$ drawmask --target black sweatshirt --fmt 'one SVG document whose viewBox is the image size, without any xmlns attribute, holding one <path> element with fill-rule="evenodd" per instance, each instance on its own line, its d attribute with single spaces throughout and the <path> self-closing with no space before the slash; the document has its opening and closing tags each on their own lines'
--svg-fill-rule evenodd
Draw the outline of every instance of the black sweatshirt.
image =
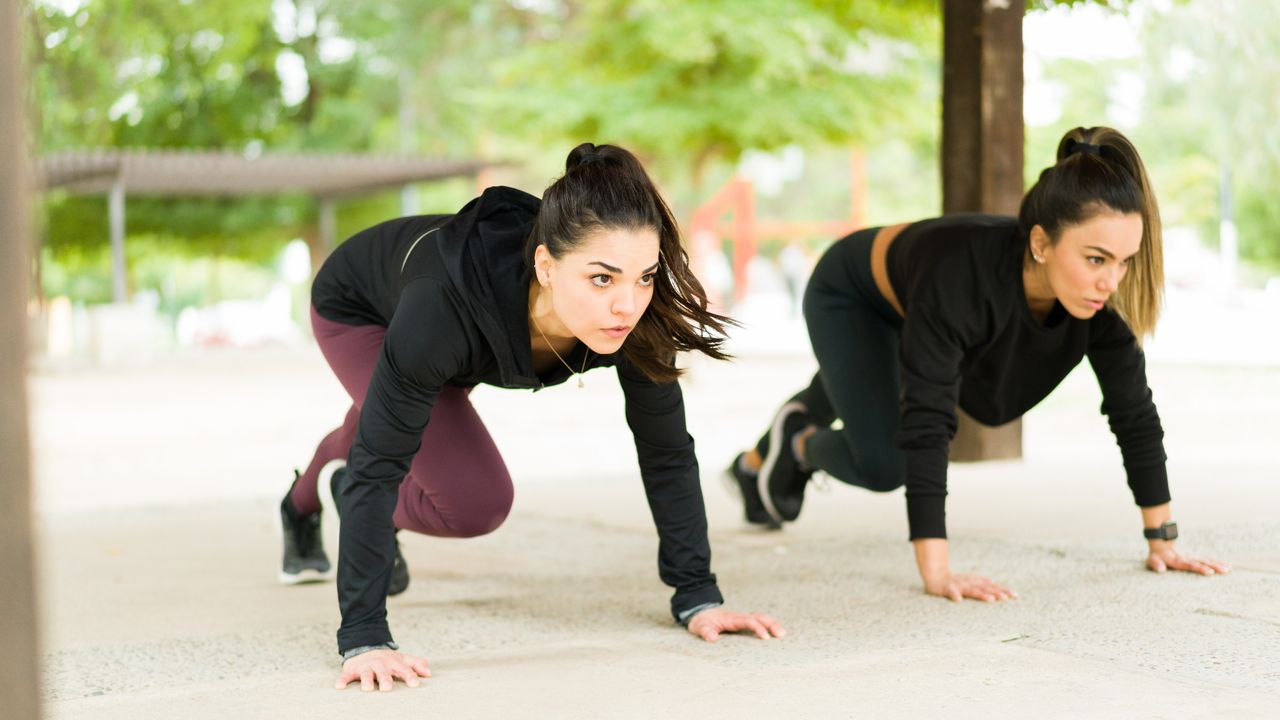
<svg viewBox="0 0 1280 720">
<path fill-rule="evenodd" d="M 897 440 L 906 457 L 906 495 L 911 538 L 945 538 L 945 504 L 949 444 L 957 429 L 956 404 L 984 425 L 999 425 L 1016 419 L 1048 395 L 1084 357 L 1088 358 L 1102 390 L 1102 407 L 1121 450 L 1129 484 L 1138 506 L 1149 507 L 1169 502 L 1162 427 L 1146 380 L 1144 355 L 1128 325 L 1108 306 L 1086 321 L 1072 317 L 1057 302 L 1043 325 L 1030 314 L 1021 277 L 1026 243 L 1014 218 L 979 215 L 951 215 L 909 225 L 890 245 L 887 258 L 889 280 L 905 311 L 901 335 L 902 398 Z"/>
<path fill-rule="evenodd" d="M 527 293 L 532 275 L 522 256 L 540 200 L 519 190 L 494 186 L 453 215 L 418 216 L 389 221 L 359 233 L 341 245 L 324 264 L 312 287 L 312 302 L 320 316 L 343 324 L 384 326 L 388 330 L 368 390 L 347 467 L 351 480 L 342 498 L 338 584 L 342 623 L 338 633 L 339 651 L 392 641 L 386 618 L 386 598 L 394 556 L 393 514 L 400 484 L 418 450 L 436 398 L 443 385 L 470 386 L 482 383 L 508 388 L 535 389 L 564 382 L 572 374 L 563 366 L 539 376 L 532 366 Z M 587 368 L 616 366 L 650 509 L 659 535 L 658 566 L 661 580 L 676 590 L 670 604 L 673 615 L 702 604 L 722 601 L 711 567 L 706 519 L 693 440 L 687 432 L 681 388 L 677 382 L 658 384 L 649 380 L 620 353 L 589 356 Z M 581 343 L 565 360 L 579 368 L 587 350 Z"/>
</svg>

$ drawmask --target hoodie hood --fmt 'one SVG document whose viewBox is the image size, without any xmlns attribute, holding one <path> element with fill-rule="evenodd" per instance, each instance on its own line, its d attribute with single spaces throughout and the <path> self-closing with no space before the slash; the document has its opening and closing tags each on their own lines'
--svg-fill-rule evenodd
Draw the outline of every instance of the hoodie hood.
<svg viewBox="0 0 1280 720">
<path fill-rule="evenodd" d="M 537 388 L 541 384 L 532 369 L 527 316 L 527 290 L 531 275 L 524 258 L 524 248 L 541 203 L 539 198 L 516 189 L 496 185 L 489 188 L 458 211 L 439 231 L 438 246 L 447 271 L 462 300 L 493 351 L 504 387 Z"/>
</svg>

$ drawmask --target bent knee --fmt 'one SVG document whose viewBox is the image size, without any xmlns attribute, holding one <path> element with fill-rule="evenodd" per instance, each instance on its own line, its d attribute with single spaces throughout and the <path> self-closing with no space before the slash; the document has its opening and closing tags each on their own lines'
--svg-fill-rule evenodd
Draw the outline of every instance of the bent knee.
<svg viewBox="0 0 1280 720">
<path fill-rule="evenodd" d="M 861 479 L 863 487 L 875 492 L 890 492 L 901 488 L 905 483 L 905 463 L 899 458 L 882 458 L 877 462 L 868 464 L 864 466 Z"/>
<path fill-rule="evenodd" d="M 504 523 L 510 512 L 512 505 L 512 498 L 509 494 L 505 499 L 471 508 L 465 513 L 450 523 L 450 533 L 453 537 L 462 538 L 470 538 L 486 535 L 496 530 Z"/>
</svg>

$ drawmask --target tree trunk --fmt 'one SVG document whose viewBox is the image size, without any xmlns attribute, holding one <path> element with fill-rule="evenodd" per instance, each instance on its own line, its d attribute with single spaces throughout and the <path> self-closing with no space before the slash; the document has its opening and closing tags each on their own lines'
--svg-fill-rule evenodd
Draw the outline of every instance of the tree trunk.
<svg viewBox="0 0 1280 720">
<path fill-rule="evenodd" d="M 0 1 L 0 336 L 7 340 L 0 344 L 0 435 L 0 457 L 4 460 L 0 476 L 0 603 L 0 688 L 4 717 L 14 720 L 36 720 L 40 714 L 35 568 L 31 514 L 29 425 L 27 410 L 26 361 L 28 355 L 26 307 L 30 269 L 29 209 L 33 200 L 23 113 L 24 102 L 19 13 L 20 0 Z"/>
<path fill-rule="evenodd" d="M 944 60 L 942 141 L 943 213 L 980 212 L 1016 216 L 1023 192 L 1024 128 L 1022 113 L 1023 75 L 1022 21 L 1025 4 L 1019 0 L 944 0 Z M 986 427 L 959 412 L 959 428 L 951 447 L 951 459 L 963 461 L 1021 457 L 1021 419 L 996 428 Z"/>
</svg>

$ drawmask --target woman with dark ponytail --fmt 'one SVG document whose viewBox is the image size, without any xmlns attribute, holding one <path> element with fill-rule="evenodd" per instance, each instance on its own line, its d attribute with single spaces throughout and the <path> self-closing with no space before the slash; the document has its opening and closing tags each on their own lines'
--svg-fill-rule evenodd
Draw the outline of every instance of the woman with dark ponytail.
<svg viewBox="0 0 1280 720">
<path fill-rule="evenodd" d="M 728 472 L 741 492 L 748 522 L 775 527 L 797 519 L 810 475 L 818 470 L 846 483 L 885 493 L 905 485 L 910 536 L 926 592 L 952 599 L 1005 600 L 1015 594 L 985 577 L 955 574 L 950 571 L 944 508 L 949 447 L 957 426 L 957 407 L 982 424 L 996 426 L 1019 417 L 1044 398 L 1087 356 L 1102 389 L 1104 411 L 1120 447 L 1129 484 L 1141 513 L 1148 546 L 1147 567 L 1158 572 L 1173 569 L 1212 575 L 1230 570 L 1224 563 L 1188 558 L 1175 550 L 1161 423 L 1147 383 L 1141 339 L 1154 331 L 1163 293 L 1161 230 L 1156 201 L 1138 152 L 1122 134 L 1105 127 L 1071 129 L 1060 142 L 1056 161 L 1024 197 L 1018 218 L 968 214 L 858 231 L 834 244 L 816 265 L 804 298 L 804 313 L 819 369 L 809 386 L 784 404 L 755 448 L 738 455 Z"/>
<path fill-rule="evenodd" d="M 305 472 L 299 473 L 278 510 L 285 540 L 280 580 L 295 583 L 331 575 L 320 534 L 321 507 L 328 504 L 341 517 L 337 579 L 342 622 L 337 637 L 344 663 L 337 687 L 359 680 L 364 690 L 390 689 L 396 677 L 413 686 L 429 673 L 425 659 L 397 651 L 386 618 L 386 597 L 404 591 L 410 579 L 395 536 L 400 529 L 440 537 L 473 537 L 499 528 L 512 505 L 512 481 L 503 460 L 467 396 L 477 383 L 534 390 L 568 381 L 596 367 L 616 367 L 651 512 L 659 533 L 658 574 L 674 591 L 670 612 L 692 633 L 713 642 L 721 632 L 750 631 L 762 638 L 784 634 L 780 624 L 764 615 L 726 611 L 713 574 L 693 439 L 687 434 L 676 352 L 691 350 L 719 359 L 727 318 L 708 311 L 705 292 L 692 274 L 671 212 L 636 157 L 620 147 L 587 143 L 570 152 L 564 175 L 549 186 L 541 199 L 511 188 L 492 187 L 454 214 L 400 218 L 364 230 L 345 242 L 326 260 L 313 285 L 311 318 L 318 346 L 353 402 L 344 423 L 322 441 Z"/>
</svg>

